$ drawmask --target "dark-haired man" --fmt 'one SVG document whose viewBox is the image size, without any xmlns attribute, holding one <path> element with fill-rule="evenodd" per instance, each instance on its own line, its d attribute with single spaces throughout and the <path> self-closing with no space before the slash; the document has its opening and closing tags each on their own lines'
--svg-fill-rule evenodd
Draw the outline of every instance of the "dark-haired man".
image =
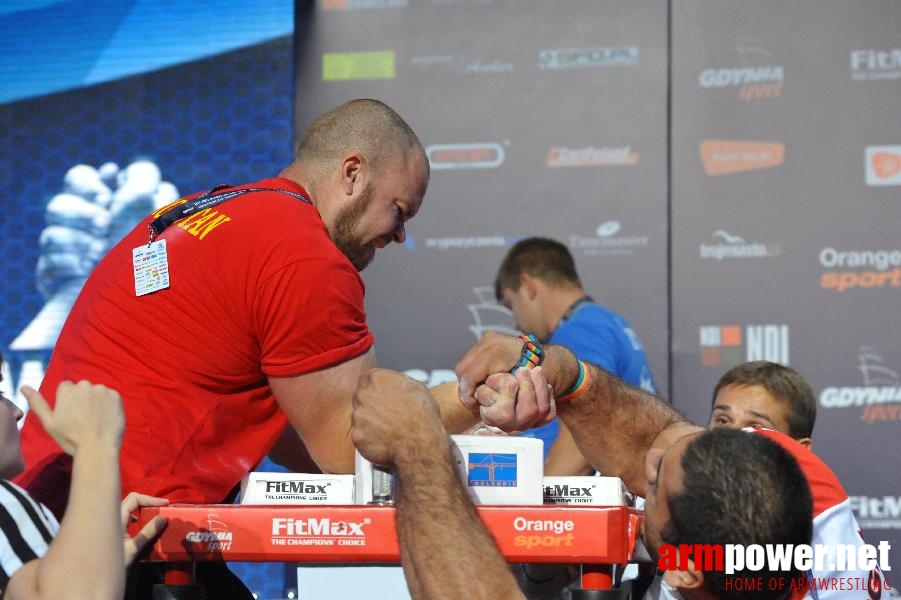
<svg viewBox="0 0 901 600">
<path fill-rule="evenodd" d="M 761 427 L 783 432 L 808 447 L 812 447 L 812 434 L 816 418 L 816 399 L 810 384 L 796 370 L 784 365 L 768 361 L 749 361 L 733 367 L 721 377 L 713 392 L 712 410 L 708 428 L 726 427 L 740 429 L 747 427 Z"/>
<path fill-rule="evenodd" d="M 550 238 L 530 237 L 516 242 L 507 252 L 498 270 L 495 281 L 495 297 L 514 313 L 515 327 L 527 334 L 534 334 L 540 342 L 565 346 L 579 358 L 600 366 L 626 381 L 651 393 L 655 393 L 655 385 L 639 336 L 624 318 L 595 301 L 583 288 L 572 254 L 564 244 Z M 577 449 L 566 426 L 556 421 L 523 433 L 545 441 L 545 475 L 589 475 L 593 470 Z"/>
</svg>

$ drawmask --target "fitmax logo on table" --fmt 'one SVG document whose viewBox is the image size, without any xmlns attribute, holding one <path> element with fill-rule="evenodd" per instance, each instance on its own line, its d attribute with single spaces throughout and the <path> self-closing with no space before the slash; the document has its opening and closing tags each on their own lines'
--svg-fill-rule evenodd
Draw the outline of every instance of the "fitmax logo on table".
<svg viewBox="0 0 901 600">
<path fill-rule="evenodd" d="M 759 325 L 707 325 L 699 327 L 700 357 L 702 366 L 730 367 L 747 361 L 764 360 L 789 365 L 789 326 L 785 324 L 761 324 Z"/>
<path fill-rule="evenodd" d="M 824 388 L 820 394 L 819 401 L 821 407 L 828 410 L 854 408 L 860 408 L 860 420 L 869 424 L 876 422 L 894 422 L 901 421 L 901 377 L 897 371 L 887 365 L 880 354 L 871 346 L 862 346 L 858 355 L 858 366 L 862 379 L 862 386 L 832 386 Z"/>
</svg>

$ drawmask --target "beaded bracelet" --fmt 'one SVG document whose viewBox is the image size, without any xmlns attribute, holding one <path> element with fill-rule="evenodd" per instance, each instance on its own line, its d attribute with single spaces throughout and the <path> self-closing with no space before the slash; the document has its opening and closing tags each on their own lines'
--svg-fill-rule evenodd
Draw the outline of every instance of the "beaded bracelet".
<svg viewBox="0 0 901 600">
<path fill-rule="evenodd" d="M 520 358 L 516 364 L 511 369 L 511 373 L 515 373 L 516 370 L 522 367 L 533 368 L 542 364 L 544 357 L 544 351 L 534 334 L 520 335 L 519 339 L 523 340 L 523 345 Z"/>
<path fill-rule="evenodd" d="M 591 372 L 587 365 L 582 360 L 578 360 L 579 370 L 578 376 L 575 382 L 569 390 L 562 396 L 556 399 L 556 403 L 565 403 L 580 398 L 586 391 L 590 385 L 591 376 Z"/>
</svg>

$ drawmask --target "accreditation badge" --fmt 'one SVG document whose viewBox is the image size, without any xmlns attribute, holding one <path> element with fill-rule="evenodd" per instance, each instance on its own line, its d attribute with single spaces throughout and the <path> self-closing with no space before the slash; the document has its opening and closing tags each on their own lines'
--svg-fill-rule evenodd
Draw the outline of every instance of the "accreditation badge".
<svg viewBox="0 0 901 600">
<path fill-rule="evenodd" d="M 133 249 L 133 264 L 136 296 L 138 297 L 158 291 L 169 287 L 169 269 L 166 245 L 166 240 L 159 240 Z"/>
</svg>

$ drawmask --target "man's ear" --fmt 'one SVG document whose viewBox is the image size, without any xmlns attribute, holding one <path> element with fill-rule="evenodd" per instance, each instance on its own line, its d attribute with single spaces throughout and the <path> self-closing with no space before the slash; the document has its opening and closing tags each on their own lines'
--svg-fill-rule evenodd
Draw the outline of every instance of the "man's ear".
<svg viewBox="0 0 901 600">
<path fill-rule="evenodd" d="M 345 195 L 350 196 L 354 194 L 355 186 L 362 185 L 360 178 L 362 169 L 365 164 L 365 159 L 361 154 L 354 152 L 346 156 L 341 164 L 341 184 Z"/>
<path fill-rule="evenodd" d="M 520 283 L 520 289 L 525 289 L 526 297 L 530 300 L 534 300 L 537 293 L 538 287 L 536 279 L 527 273 L 521 273 L 519 277 Z"/>
<path fill-rule="evenodd" d="M 668 570 L 664 571 L 664 579 L 672 588 L 687 590 L 700 588 L 704 583 L 704 577 L 703 572 L 695 569 L 693 561 L 690 557 L 687 561 L 687 570 Z"/>
<path fill-rule="evenodd" d="M 812 438 L 807 437 L 796 440 L 799 442 L 799 443 L 807 448 L 812 451 L 813 443 L 813 442 Z"/>
</svg>

